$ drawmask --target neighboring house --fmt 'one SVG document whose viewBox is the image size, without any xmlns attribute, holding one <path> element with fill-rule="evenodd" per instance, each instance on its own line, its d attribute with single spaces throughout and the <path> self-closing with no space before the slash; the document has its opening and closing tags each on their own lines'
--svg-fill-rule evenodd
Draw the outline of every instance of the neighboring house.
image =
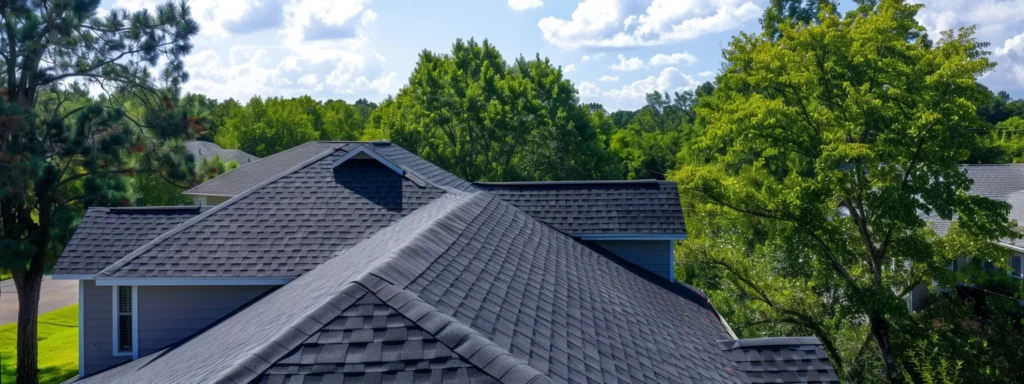
<svg viewBox="0 0 1024 384">
<path fill-rule="evenodd" d="M 979 165 L 962 165 L 961 168 L 973 182 L 969 193 L 1009 203 L 1011 207 L 1010 218 L 1017 220 L 1018 224 L 1024 225 L 1024 164 L 983 164 Z M 1009 275 L 1016 278 L 1024 278 L 1024 240 L 1005 239 L 998 243 L 1014 253 L 1009 261 L 1011 268 Z M 921 284 L 914 289 L 909 298 L 909 304 L 912 310 L 919 310 L 927 307 L 928 284 Z M 924 217 L 931 224 L 933 229 L 939 236 L 946 236 L 953 222 L 934 215 Z M 965 256 L 953 262 L 949 267 L 956 270 L 963 267 L 970 259 Z M 986 262 L 986 267 L 990 267 L 994 272 L 995 266 Z"/>
<path fill-rule="evenodd" d="M 822 346 L 816 338 L 777 338 L 737 340 L 706 297 L 695 288 L 672 281 L 672 241 L 686 238 L 675 184 L 651 181 L 625 182 L 469 183 L 389 142 L 318 142 L 306 144 L 231 171 L 187 192 L 192 195 L 226 199 L 213 207 L 91 208 L 54 269 L 55 278 L 80 279 L 80 379 L 87 383 L 194 382 L 477 382 L 528 383 L 567 382 L 839 382 Z"/>
<path fill-rule="evenodd" d="M 193 155 L 197 163 L 202 160 L 211 158 L 218 156 L 225 161 L 236 161 L 240 166 L 259 160 L 259 158 L 240 150 L 224 149 L 215 143 L 203 141 L 189 141 L 185 143 L 187 151 Z"/>
</svg>

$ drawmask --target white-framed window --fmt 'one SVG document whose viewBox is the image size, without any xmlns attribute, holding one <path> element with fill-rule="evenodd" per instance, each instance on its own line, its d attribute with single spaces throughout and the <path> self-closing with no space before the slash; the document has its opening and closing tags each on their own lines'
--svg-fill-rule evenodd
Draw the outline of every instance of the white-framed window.
<svg viewBox="0 0 1024 384">
<path fill-rule="evenodd" d="M 112 286 L 113 294 L 113 306 L 112 310 L 113 320 L 113 354 L 116 356 L 131 356 L 137 359 L 138 347 L 137 287 L 131 286 Z"/>
<path fill-rule="evenodd" d="M 1011 256 L 1010 263 L 1012 270 L 1010 274 L 1015 277 L 1019 278 L 1024 277 L 1024 256 L 1019 255 Z"/>
</svg>

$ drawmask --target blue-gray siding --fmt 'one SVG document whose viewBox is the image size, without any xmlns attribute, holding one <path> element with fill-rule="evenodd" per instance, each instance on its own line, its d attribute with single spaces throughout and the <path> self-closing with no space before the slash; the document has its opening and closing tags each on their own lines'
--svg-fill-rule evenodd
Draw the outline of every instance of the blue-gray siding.
<svg viewBox="0 0 1024 384">
<path fill-rule="evenodd" d="M 131 359 L 131 356 L 113 356 L 112 286 L 96 286 L 94 281 L 89 280 L 84 282 L 81 298 L 84 302 L 80 304 L 84 309 L 79 331 L 83 332 L 82 340 L 84 344 L 80 347 L 80 351 L 83 355 L 84 368 L 83 372 L 87 375 L 91 374 Z"/>
<path fill-rule="evenodd" d="M 670 280 L 674 280 L 673 261 L 673 242 L 665 240 L 646 240 L 642 241 L 626 240 L 607 240 L 603 241 L 593 241 L 593 243 L 635 264 Z"/>
<path fill-rule="evenodd" d="M 138 286 L 138 345 L 140 358 L 195 333 L 272 288 L 267 286 Z M 126 361 L 132 357 L 113 356 L 112 286 L 96 286 L 95 281 L 85 281 L 82 297 L 84 304 L 83 323 L 81 327 L 83 345 L 79 350 L 83 354 L 84 374 L 89 375 Z"/>
<path fill-rule="evenodd" d="M 143 286 L 138 288 L 139 322 L 139 357 L 145 356 L 193 334 L 245 304 L 272 287 L 266 286 Z"/>
</svg>

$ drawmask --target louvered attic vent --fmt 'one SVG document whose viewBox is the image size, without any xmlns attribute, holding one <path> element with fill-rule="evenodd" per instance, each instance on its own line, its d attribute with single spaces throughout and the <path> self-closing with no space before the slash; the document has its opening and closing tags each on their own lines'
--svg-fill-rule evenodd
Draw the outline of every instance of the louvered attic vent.
<svg viewBox="0 0 1024 384">
<path fill-rule="evenodd" d="M 400 167 L 375 151 L 367 145 L 364 144 L 357 147 L 335 160 L 332 164 L 332 168 L 336 168 L 350 160 L 375 160 L 400 175 L 404 175 L 404 170 Z M 373 145 L 385 145 L 381 144 L 374 143 Z"/>
</svg>

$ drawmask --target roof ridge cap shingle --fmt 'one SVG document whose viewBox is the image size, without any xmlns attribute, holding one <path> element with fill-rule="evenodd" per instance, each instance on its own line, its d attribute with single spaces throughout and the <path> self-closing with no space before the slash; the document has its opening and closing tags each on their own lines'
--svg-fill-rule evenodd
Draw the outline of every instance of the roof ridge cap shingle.
<svg viewBox="0 0 1024 384">
<path fill-rule="evenodd" d="M 547 383 L 551 380 L 542 372 L 517 357 L 488 338 L 462 322 L 442 312 L 434 306 L 429 304 L 415 294 L 392 284 L 383 284 L 375 289 L 364 286 L 369 292 L 431 335 L 463 359 L 500 382 L 505 383 Z"/>
<path fill-rule="evenodd" d="M 122 267 L 155 246 L 168 238 L 197 223 L 242 199 L 263 187 L 312 164 L 336 152 L 340 147 L 336 147 L 325 151 L 305 161 L 258 184 L 222 203 L 214 207 L 179 225 L 173 229 L 159 236 L 136 249 L 121 259 L 100 271 L 96 276 L 110 276 Z"/>
<path fill-rule="evenodd" d="M 237 169 L 254 164 L 258 163 L 261 161 L 272 158 L 276 155 L 293 151 L 310 144 L 315 143 L 321 143 L 330 144 L 329 142 L 311 141 L 287 149 L 269 156 L 263 157 L 261 158 L 257 157 L 257 160 L 249 162 L 245 164 L 241 164 Z M 183 192 L 182 193 L 186 195 L 190 195 L 195 190 L 201 186 L 219 178 L 231 172 L 230 171 L 221 174 Z M 289 173 L 294 169 L 290 169 L 284 172 Z M 239 150 L 238 151 L 248 154 L 249 153 Z M 314 157 L 321 157 L 318 155 Z M 337 148 L 333 149 L 337 151 Z"/>
</svg>

